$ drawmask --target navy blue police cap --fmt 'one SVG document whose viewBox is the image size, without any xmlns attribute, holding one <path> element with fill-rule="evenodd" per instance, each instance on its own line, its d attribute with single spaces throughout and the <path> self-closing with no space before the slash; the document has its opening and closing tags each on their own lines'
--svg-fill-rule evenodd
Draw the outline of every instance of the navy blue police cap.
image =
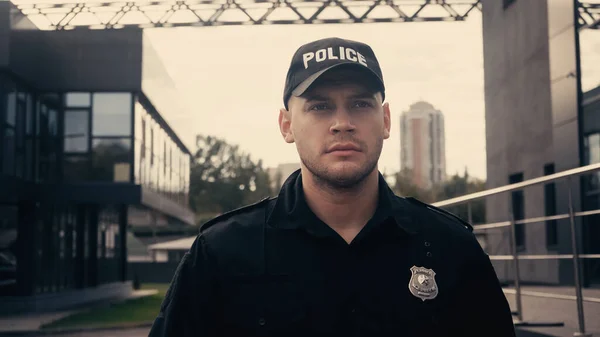
<svg viewBox="0 0 600 337">
<path fill-rule="evenodd" d="M 292 95 L 299 97 L 322 75 L 327 71 L 343 65 L 358 69 L 364 70 L 363 74 L 373 80 L 379 87 L 379 88 L 385 100 L 385 89 L 382 72 L 378 61 L 371 47 L 364 43 L 340 38 L 325 38 L 302 45 L 294 54 L 286 77 L 283 100 L 285 108 L 288 109 L 288 102 Z"/>
</svg>

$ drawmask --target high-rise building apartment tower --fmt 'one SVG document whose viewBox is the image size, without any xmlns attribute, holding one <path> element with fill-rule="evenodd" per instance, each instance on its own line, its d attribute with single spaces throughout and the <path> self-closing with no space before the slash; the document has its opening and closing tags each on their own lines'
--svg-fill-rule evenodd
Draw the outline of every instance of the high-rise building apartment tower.
<svg viewBox="0 0 600 337">
<path fill-rule="evenodd" d="M 409 110 L 403 112 L 400 119 L 401 141 L 401 170 L 410 172 L 410 176 L 414 184 L 422 188 L 430 188 L 431 186 L 444 181 L 446 177 L 445 139 L 444 118 L 442 112 L 436 109 L 429 103 L 423 101 L 419 101 L 411 105 Z"/>
</svg>

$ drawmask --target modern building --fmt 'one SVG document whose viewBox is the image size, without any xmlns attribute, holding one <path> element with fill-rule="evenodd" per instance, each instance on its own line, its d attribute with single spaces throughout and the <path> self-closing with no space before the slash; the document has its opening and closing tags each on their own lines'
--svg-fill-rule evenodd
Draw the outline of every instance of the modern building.
<svg viewBox="0 0 600 337">
<path fill-rule="evenodd" d="M 192 246 L 197 237 L 195 235 L 190 237 L 180 238 L 175 240 L 167 241 L 155 244 L 148 246 L 148 249 L 152 257 L 154 262 L 164 262 L 179 263 L 185 254 Z"/>
<path fill-rule="evenodd" d="M 0 276 L 0 310 L 8 308 L 11 312 L 49 309 L 78 304 L 87 300 L 126 294 L 132 288 L 127 279 L 127 228 L 131 225 L 177 224 L 186 226 L 194 224 L 194 216 L 188 205 L 190 152 L 164 118 L 178 112 L 172 83 L 158 56 L 141 29 L 40 31 L 9 2 L 0 2 L 0 259 L 3 263 Z"/>
<path fill-rule="evenodd" d="M 441 111 L 436 109 L 429 103 L 422 100 L 411 105 L 409 110 L 402 113 L 400 119 L 401 171 L 407 172 L 416 186 L 427 189 L 446 180 L 445 136 L 444 117 Z"/>
<path fill-rule="evenodd" d="M 483 20 L 487 177 L 488 188 L 493 188 L 571 169 L 600 161 L 600 88 L 583 93 L 582 86 L 581 56 L 579 52 L 580 37 L 577 26 L 575 1 L 482 0 Z M 568 213 L 568 185 L 562 181 L 487 198 L 487 222 L 506 221 L 513 212 L 515 220 Z M 520 254 L 572 254 L 569 220 L 550 220 L 516 226 L 516 244 Z M 573 284 L 573 264 L 571 260 L 520 260 L 520 276 L 525 283 Z M 572 179 L 571 184 L 575 212 L 600 208 L 598 175 L 581 179 Z M 576 218 L 578 241 L 582 243 L 580 253 L 596 254 L 600 252 L 599 217 Z M 495 230 L 486 235 L 488 251 L 491 255 L 510 254 L 510 232 Z M 584 263 L 583 278 L 585 286 L 600 282 L 600 261 L 588 260 Z M 496 269 L 501 278 L 511 281 L 514 277 L 512 263 L 495 261 Z"/>
</svg>

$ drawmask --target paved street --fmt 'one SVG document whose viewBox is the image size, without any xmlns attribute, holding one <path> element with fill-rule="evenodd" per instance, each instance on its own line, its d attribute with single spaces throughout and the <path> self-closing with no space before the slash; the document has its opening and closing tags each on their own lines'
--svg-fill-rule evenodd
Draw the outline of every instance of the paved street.
<svg viewBox="0 0 600 337">
<path fill-rule="evenodd" d="M 575 301 L 569 300 L 543 298 L 532 296 L 526 294 L 545 293 L 551 293 L 565 295 L 574 295 L 574 288 L 568 287 L 524 286 L 523 289 L 524 294 L 523 299 L 523 317 L 524 321 L 532 323 L 551 322 L 564 322 L 564 327 L 529 327 L 524 329 L 534 332 L 542 333 L 548 336 L 565 337 L 572 337 L 578 326 L 578 321 Z M 600 303 L 588 302 L 584 302 L 584 307 L 586 332 L 593 334 L 593 337 L 600 337 L 600 319 Z M 600 289 L 583 289 L 583 296 L 589 298 L 600 299 Z M 516 310 L 515 297 L 513 294 L 507 294 L 507 298 L 513 310 Z"/>
</svg>

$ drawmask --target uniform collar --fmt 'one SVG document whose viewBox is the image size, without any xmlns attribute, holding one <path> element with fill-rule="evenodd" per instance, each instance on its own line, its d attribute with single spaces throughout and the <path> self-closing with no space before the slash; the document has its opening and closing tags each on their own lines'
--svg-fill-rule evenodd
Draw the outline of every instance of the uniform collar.
<svg viewBox="0 0 600 337">
<path fill-rule="evenodd" d="M 267 219 L 267 224 L 272 227 L 286 229 L 295 229 L 308 226 L 310 222 L 319 221 L 315 214 L 311 211 L 304 197 L 301 170 L 297 170 L 288 177 L 284 183 L 276 200 L 274 206 Z M 419 232 L 420 227 L 417 220 L 414 215 L 415 213 L 414 207 L 405 199 L 395 195 L 385 180 L 382 174 L 379 174 L 379 203 L 375 216 L 381 217 L 382 220 L 392 217 L 397 226 L 405 232 L 409 234 L 415 234 Z"/>
</svg>

